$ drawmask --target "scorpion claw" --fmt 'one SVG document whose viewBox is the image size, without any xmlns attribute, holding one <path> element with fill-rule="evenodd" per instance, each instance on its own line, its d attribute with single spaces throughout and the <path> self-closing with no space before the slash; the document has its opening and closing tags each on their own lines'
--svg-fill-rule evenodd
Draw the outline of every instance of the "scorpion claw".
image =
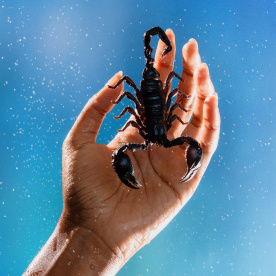
<svg viewBox="0 0 276 276">
<path fill-rule="evenodd" d="M 202 153 L 202 149 L 199 144 L 195 141 L 187 147 L 186 152 L 187 167 L 187 171 L 185 175 L 182 177 L 180 181 L 183 183 L 186 182 L 192 178 L 200 167 L 201 165 Z"/>
<path fill-rule="evenodd" d="M 134 172 L 129 156 L 124 153 L 126 149 L 125 145 L 124 145 L 115 150 L 112 156 L 112 164 L 113 168 L 122 182 L 127 186 L 133 189 L 138 189 L 143 186 L 135 179 Z"/>
</svg>

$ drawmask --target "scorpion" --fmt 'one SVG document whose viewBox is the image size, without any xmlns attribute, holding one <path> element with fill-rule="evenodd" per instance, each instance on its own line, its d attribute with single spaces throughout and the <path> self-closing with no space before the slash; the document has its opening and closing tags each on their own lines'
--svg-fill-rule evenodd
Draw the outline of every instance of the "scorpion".
<svg viewBox="0 0 276 276">
<path fill-rule="evenodd" d="M 193 177 L 201 165 L 202 153 L 202 149 L 197 141 L 191 137 L 187 136 L 182 136 L 170 141 L 167 137 L 167 133 L 174 121 L 177 120 L 186 125 L 179 116 L 172 112 L 178 108 L 186 112 L 188 111 L 183 106 L 178 103 L 171 104 L 172 98 L 178 94 L 185 98 L 189 98 L 180 89 L 176 88 L 171 91 L 166 99 L 169 89 L 169 85 L 174 77 L 178 78 L 181 82 L 185 81 L 173 71 L 169 73 L 163 87 L 159 72 L 153 67 L 154 61 L 151 55 L 153 50 L 150 45 L 151 37 L 157 35 L 166 45 L 161 57 L 161 61 L 172 49 L 170 41 L 163 29 L 157 26 L 152 28 L 145 32 L 144 37 L 144 41 L 145 67 L 142 74 L 143 78 L 140 84 L 140 91 L 136 85 L 128 76 L 124 76 L 113 86 L 108 85 L 109 88 L 115 89 L 124 81 L 134 89 L 136 96 L 125 90 L 114 103 L 117 104 L 125 97 L 134 102 L 136 110 L 129 106 L 125 107 L 119 116 L 115 116 L 116 119 L 120 118 L 127 112 L 133 115 L 136 120 L 129 120 L 123 128 L 117 131 L 123 131 L 130 126 L 138 129 L 139 133 L 144 139 L 145 143 L 141 144 L 135 143 L 128 143 L 117 148 L 112 155 L 112 166 L 121 181 L 127 186 L 133 189 L 137 189 L 143 186 L 137 180 L 134 175 L 134 170 L 130 159 L 126 152 L 128 150 L 134 151 L 143 150 L 147 150 L 151 144 L 168 148 L 175 146 L 183 145 L 184 143 L 188 144 L 185 151 L 185 157 L 187 164 L 187 172 L 179 181 L 183 183 L 193 178 Z"/>
</svg>

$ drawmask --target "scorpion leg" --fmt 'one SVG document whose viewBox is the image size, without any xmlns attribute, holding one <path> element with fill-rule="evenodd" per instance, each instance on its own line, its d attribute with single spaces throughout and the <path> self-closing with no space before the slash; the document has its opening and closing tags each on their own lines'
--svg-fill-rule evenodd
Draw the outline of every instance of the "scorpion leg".
<svg viewBox="0 0 276 276">
<path fill-rule="evenodd" d="M 142 128 L 143 124 L 139 116 L 138 116 L 133 108 L 129 106 L 128 106 L 126 107 L 125 107 L 119 116 L 115 116 L 114 118 L 116 119 L 120 119 L 127 111 L 135 117 L 138 124 L 139 124 Z"/>
<path fill-rule="evenodd" d="M 164 83 L 164 94 L 167 95 L 169 90 L 169 86 L 171 82 L 174 77 L 178 78 L 180 81 L 184 82 L 184 81 L 178 74 L 173 71 L 169 73 Z M 183 94 L 179 89 L 179 92 L 182 96 L 187 97 L 185 94 Z M 173 89 L 172 93 L 174 91 Z"/>
<path fill-rule="evenodd" d="M 202 148 L 201 148 L 199 143 L 194 139 L 190 137 L 181 136 L 171 141 L 167 140 L 167 141 L 164 145 L 164 147 L 168 148 L 173 146 L 182 145 L 187 142 L 188 146 L 186 149 L 185 155 L 187 164 L 187 170 L 186 174 L 179 180 L 183 183 L 186 182 L 191 179 L 192 179 L 195 174 L 200 167 L 201 166 L 202 154 Z"/>
<path fill-rule="evenodd" d="M 145 150 L 149 147 L 149 142 L 147 140 L 145 144 L 134 144 L 129 143 L 125 145 L 121 146 L 114 151 L 112 155 L 112 164 L 113 168 L 122 182 L 127 186 L 133 189 L 137 189 L 141 187 L 143 186 L 135 179 L 134 172 L 132 164 L 130 159 L 128 155 L 125 154 L 126 150 L 138 151 L 139 150 Z"/>
<path fill-rule="evenodd" d="M 167 126 L 167 131 L 169 131 L 169 129 L 170 129 L 173 122 L 174 121 L 177 119 L 178 121 L 184 125 L 188 124 L 188 122 L 183 122 L 182 119 L 177 115 L 176 114 L 172 115 L 172 117 L 168 120 L 167 121 L 166 128 Z"/>
<path fill-rule="evenodd" d="M 138 123 L 132 120 L 131 120 L 129 121 L 128 121 L 124 127 L 120 130 L 117 131 L 120 132 L 121 132 L 125 130 L 125 129 L 131 125 L 132 126 L 138 129 L 140 135 L 145 139 L 146 139 L 146 135 L 144 131 L 144 127 L 139 125 Z"/>
<path fill-rule="evenodd" d="M 137 110 L 139 115 L 141 116 L 143 115 L 142 108 L 141 104 L 137 101 L 137 99 L 128 91 L 126 91 L 113 103 L 118 104 L 125 96 L 129 99 L 133 101 Z"/>
<path fill-rule="evenodd" d="M 184 107 L 178 103 L 174 103 L 171 107 L 168 114 L 167 118 L 167 122 L 169 122 L 172 116 L 172 112 L 178 108 L 179 108 L 186 112 L 191 111 L 186 109 Z"/>
<path fill-rule="evenodd" d="M 113 86 L 108 85 L 109 88 L 116 89 L 123 81 L 127 81 L 125 82 L 132 87 L 135 91 L 137 98 L 139 101 L 140 103 L 141 101 L 141 93 L 137 86 L 132 79 L 127 76 L 124 76 L 117 82 L 118 83 Z"/>
<path fill-rule="evenodd" d="M 169 95 L 166 103 L 167 111 L 169 110 L 171 103 L 172 98 L 178 93 L 182 96 L 186 98 L 189 98 L 189 96 L 185 95 L 182 91 L 177 88 L 173 89 Z"/>
</svg>

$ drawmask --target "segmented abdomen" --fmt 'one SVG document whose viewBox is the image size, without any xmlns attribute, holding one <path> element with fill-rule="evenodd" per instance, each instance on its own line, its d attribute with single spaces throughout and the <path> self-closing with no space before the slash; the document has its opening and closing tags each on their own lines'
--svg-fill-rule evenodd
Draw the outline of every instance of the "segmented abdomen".
<svg viewBox="0 0 276 276">
<path fill-rule="evenodd" d="M 166 118 L 166 101 L 163 90 L 162 83 L 160 80 L 142 80 L 141 83 L 141 87 L 142 103 L 144 108 L 145 116 L 145 122 L 144 122 L 148 132 L 149 133 L 151 132 L 151 128 L 157 123 L 155 122 L 160 122 L 164 125 Z"/>
</svg>

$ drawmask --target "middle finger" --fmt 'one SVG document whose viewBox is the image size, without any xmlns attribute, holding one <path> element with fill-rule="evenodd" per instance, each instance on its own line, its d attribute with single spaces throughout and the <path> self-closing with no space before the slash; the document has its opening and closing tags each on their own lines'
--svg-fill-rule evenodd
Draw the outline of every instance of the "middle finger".
<svg viewBox="0 0 276 276">
<path fill-rule="evenodd" d="M 181 76 L 184 82 L 180 81 L 178 88 L 186 95 L 190 97 L 187 99 L 179 95 L 177 98 L 176 102 L 180 103 L 185 109 L 189 110 L 193 109 L 196 91 L 195 87 L 194 74 L 196 70 L 201 64 L 201 59 L 198 50 L 198 45 L 195 39 L 190 39 L 184 46 L 182 50 L 183 60 L 183 70 Z M 188 122 L 191 116 L 192 112 L 185 112 L 178 108 L 174 113 L 178 115 L 184 122 Z M 175 121 L 172 126 L 172 130 L 176 135 L 180 135 L 183 130 L 183 125 L 179 121 Z"/>
</svg>

